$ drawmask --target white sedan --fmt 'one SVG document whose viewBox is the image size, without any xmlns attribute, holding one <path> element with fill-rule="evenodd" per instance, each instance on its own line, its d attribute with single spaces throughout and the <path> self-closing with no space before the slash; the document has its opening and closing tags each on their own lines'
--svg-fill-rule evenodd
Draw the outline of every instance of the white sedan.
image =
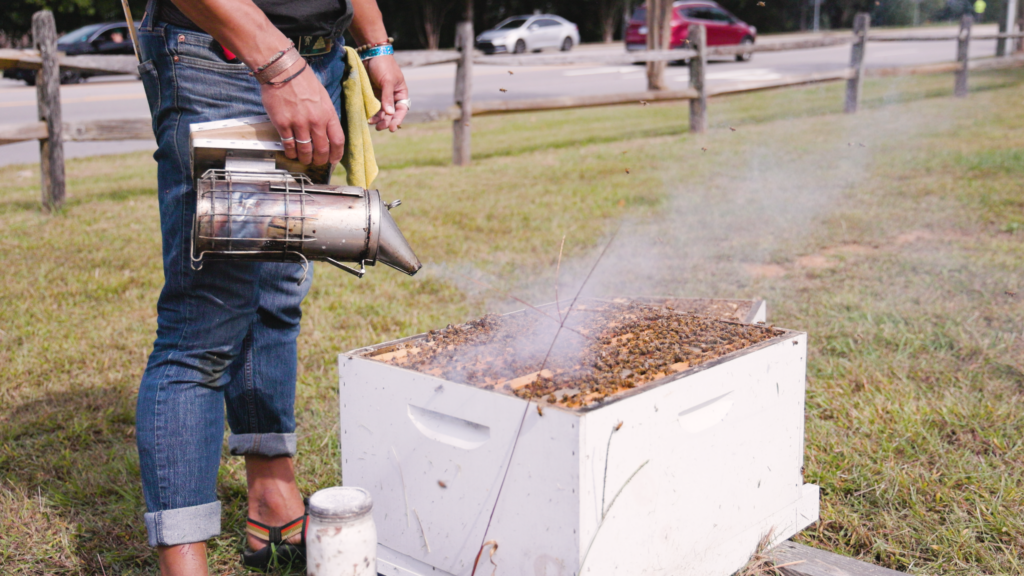
<svg viewBox="0 0 1024 576">
<path fill-rule="evenodd" d="M 488 54 L 501 53 L 524 53 L 528 51 L 539 51 L 545 48 L 558 48 L 563 51 L 568 51 L 581 41 L 577 25 L 558 16 L 547 14 L 534 15 L 510 17 L 500 22 L 497 26 L 478 35 L 476 39 L 476 48 Z"/>
</svg>

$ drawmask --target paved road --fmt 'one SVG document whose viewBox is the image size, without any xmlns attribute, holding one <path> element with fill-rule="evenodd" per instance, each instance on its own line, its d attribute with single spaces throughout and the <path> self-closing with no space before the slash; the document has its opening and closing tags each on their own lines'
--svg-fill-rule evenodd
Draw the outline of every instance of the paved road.
<svg viewBox="0 0 1024 576">
<path fill-rule="evenodd" d="M 643 91 L 646 87 L 643 66 L 587 66 L 514 67 L 510 76 L 508 67 L 476 66 L 474 73 L 474 98 L 478 100 L 519 99 L 555 96 Z M 707 79 L 712 86 L 743 80 L 770 80 L 786 75 L 833 70 L 848 65 L 849 45 L 809 50 L 759 53 L 749 62 L 741 63 L 724 59 L 711 62 Z M 61 87 L 65 121 L 76 120 L 149 117 L 142 84 L 129 77 L 93 79 L 84 84 Z M 955 60 L 956 45 L 953 41 L 944 42 L 872 43 L 867 50 L 866 66 L 873 67 L 923 64 Z M 418 110 L 443 109 L 451 104 L 455 65 L 439 65 L 405 70 L 415 106 Z M 35 90 L 19 82 L 0 80 L 0 124 L 30 121 L 35 118 Z M 66 157 L 71 157 L 154 149 L 154 142 L 127 141 L 66 143 Z M 0 165 L 38 161 L 38 146 L 34 141 L 0 146 Z M 682 88 L 687 85 L 688 73 L 686 67 L 672 66 L 667 71 L 668 86 Z M 971 58 L 991 56 L 995 50 L 995 41 L 978 41 L 971 44 Z M 914 29 L 919 34 L 956 34 L 956 27 Z M 592 52 L 620 52 L 622 45 L 598 45 L 579 48 Z M 781 35 L 761 39 L 765 43 L 812 35 Z M 975 33 L 995 33 L 995 26 L 976 26 Z"/>
</svg>

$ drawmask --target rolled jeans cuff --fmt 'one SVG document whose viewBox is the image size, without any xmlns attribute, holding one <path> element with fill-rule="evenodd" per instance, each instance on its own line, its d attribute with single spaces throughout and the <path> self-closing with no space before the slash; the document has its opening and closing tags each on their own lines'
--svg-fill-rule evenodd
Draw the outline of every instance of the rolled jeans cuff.
<svg viewBox="0 0 1024 576">
<path fill-rule="evenodd" d="M 221 530 L 221 503 L 218 501 L 195 506 L 145 513 L 145 522 L 148 534 L 148 542 L 150 546 L 171 546 L 190 543 L 202 542 L 219 535 Z"/>
<path fill-rule="evenodd" d="M 230 454 L 238 456 L 249 455 L 255 455 L 269 457 L 294 456 L 297 450 L 297 437 L 295 433 L 270 433 L 268 434 L 233 434 L 229 436 L 228 443 Z"/>
</svg>

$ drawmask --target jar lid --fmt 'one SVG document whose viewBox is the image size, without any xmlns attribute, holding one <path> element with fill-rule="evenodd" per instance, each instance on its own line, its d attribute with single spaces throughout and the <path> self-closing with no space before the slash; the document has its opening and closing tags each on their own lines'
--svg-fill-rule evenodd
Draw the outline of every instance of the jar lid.
<svg viewBox="0 0 1024 576">
<path fill-rule="evenodd" d="M 365 515 L 372 510 L 372 499 L 369 493 L 363 488 L 343 486 L 329 488 L 318 491 L 309 498 L 309 515 L 322 519 L 341 520 L 355 519 Z"/>
</svg>

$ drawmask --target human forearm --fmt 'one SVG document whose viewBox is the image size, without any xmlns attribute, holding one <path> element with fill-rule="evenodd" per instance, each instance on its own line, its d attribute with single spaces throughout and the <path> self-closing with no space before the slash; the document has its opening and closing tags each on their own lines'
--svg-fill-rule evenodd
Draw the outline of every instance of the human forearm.
<svg viewBox="0 0 1024 576">
<path fill-rule="evenodd" d="M 237 56 L 252 69 L 262 66 L 278 52 L 288 47 L 288 39 L 270 21 L 264 13 L 250 0 L 171 0 L 189 18 L 200 25 L 204 30 Z"/>
<path fill-rule="evenodd" d="M 329 95 L 302 58 L 298 58 L 284 70 L 279 70 L 273 78 L 261 79 L 261 96 L 265 110 L 280 135 L 285 155 L 306 164 L 336 163 L 343 155 L 344 136 L 336 111 Z M 251 0 L 172 0 L 183 13 L 254 70 L 266 65 L 275 55 L 289 46 L 289 41 Z"/>
<path fill-rule="evenodd" d="M 408 100 L 405 100 L 404 106 L 396 109 L 396 102 L 408 98 L 408 92 L 403 75 L 393 56 L 377 56 L 363 61 L 374 88 L 375 93 L 381 102 L 381 110 L 369 121 L 380 130 L 388 129 L 393 132 L 397 130 L 409 109 Z M 376 0 L 351 0 L 353 11 L 353 18 L 349 30 L 358 45 L 387 43 L 388 35 Z"/>
<path fill-rule="evenodd" d="M 353 18 L 349 30 L 358 45 L 378 43 L 386 41 L 388 37 L 378 5 L 376 0 L 351 0 L 353 11 Z"/>
</svg>

